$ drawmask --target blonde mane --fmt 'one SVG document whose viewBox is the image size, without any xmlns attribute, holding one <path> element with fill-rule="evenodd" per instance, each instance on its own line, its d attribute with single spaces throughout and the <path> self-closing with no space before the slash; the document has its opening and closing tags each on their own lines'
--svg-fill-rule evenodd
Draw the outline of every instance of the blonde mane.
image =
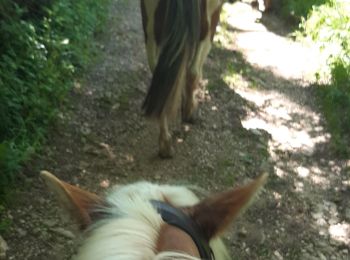
<svg viewBox="0 0 350 260">
<path fill-rule="evenodd" d="M 200 200 L 188 188 L 177 186 L 161 185 L 157 185 L 146 182 L 140 182 L 134 184 L 118 187 L 114 189 L 107 195 L 106 200 L 109 206 L 101 210 L 107 217 L 91 226 L 86 233 L 86 238 L 79 249 L 78 254 L 72 259 L 79 260 L 87 260 L 106 259 L 110 260 L 119 259 L 131 260 L 150 259 L 164 260 L 171 259 L 185 259 L 189 260 L 198 259 L 179 252 L 162 252 L 158 254 L 155 250 L 163 220 L 151 204 L 149 200 L 157 200 L 170 203 L 176 207 L 191 206 L 195 204 Z M 229 259 L 228 255 L 224 246 L 220 239 L 213 239 L 210 243 L 216 259 Z"/>
</svg>

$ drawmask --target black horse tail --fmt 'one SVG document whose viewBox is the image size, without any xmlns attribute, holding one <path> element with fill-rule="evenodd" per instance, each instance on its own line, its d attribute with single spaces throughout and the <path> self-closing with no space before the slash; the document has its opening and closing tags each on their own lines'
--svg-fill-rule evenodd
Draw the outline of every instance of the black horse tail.
<svg viewBox="0 0 350 260">
<path fill-rule="evenodd" d="M 201 9 L 201 0 L 166 0 L 166 10 L 164 14 L 164 22 L 162 26 L 161 35 L 160 52 L 156 66 L 153 72 L 152 81 L 145 99 L 142 108 L 146 116 L 158 118 L 164 113 L 167 115 L 175 113 L 181 97 L 181 92 L 185 86 L 186 82 L 186 72 L 198 46 L 200 37 Z"/>
</svg>

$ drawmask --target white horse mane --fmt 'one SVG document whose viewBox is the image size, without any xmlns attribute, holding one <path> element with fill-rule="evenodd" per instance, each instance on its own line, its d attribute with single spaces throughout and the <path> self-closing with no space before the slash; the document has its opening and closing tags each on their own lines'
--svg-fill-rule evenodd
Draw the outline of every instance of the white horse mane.
<svg viewBox="0 0 350 260">
<path fill-rule="evenodd" d="M 200 200 L 189 189 L 180 186 L 158 185 L 145 182 L 141 182 L 133 184 L 115 188 L 107 195 L 106 200 L 110 207 L 101 210 L 109 217 L 98 221 L 86 232 L 86 238 L 79 249 L 78 254 L 72 259 L 79 260 L 138 260 L 142 259 L 157 260 L 184 259 L 189 260 L 198 259 L 179 252 L 162 252 L 158 254 L 155 251 L 160 229 L 164 222 L 161 217 L 150 203 L 150 200 L 157 200 L 171 203 L 172 205 L 180 207 L 185 206 L 191 206 L 195 204 Z M 225 247 L 220 239 L 213 239 L 210 244 L 216 259 L 229 259 Z"/>
</svg>

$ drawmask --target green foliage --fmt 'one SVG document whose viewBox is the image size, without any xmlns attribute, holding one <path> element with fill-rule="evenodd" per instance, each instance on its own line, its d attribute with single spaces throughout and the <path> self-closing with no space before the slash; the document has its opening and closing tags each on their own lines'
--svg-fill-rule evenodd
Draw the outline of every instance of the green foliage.
<svg viewBox="0 0 350 260">
<path fill-rule="evenodd" d="M 282 16 L 286 17 L 291 18 L 295 21 L 298 22 L 304 17 L 305 18 L 309 14 L 310 10 L 316 6 L 319 6 L 329 1 L 330 0 L 280 0 L 281 2 L 281 9 L 280 11 Z"/>
<path fill-rule="evenodd" d="M 0 0 L 0 123 L 0 202 L 4 197 L 6 188 L 13 182 L 16 173 L 20 168 L 20 164 L 29 158 L 41 144 L 44 139 L 47 128 L 64 102 L 67 91 L 71 85 L 72 78 L 77 71 L 85 66 L 91 57 L 92 49 L 91 39 L 106 13 L 107 0 L 96 1 L 92 0 Z"/>
<path fill-rule="evenodd" d="M 350 97 L 349 93 L 345 93 L 335 87 L 331 87 L 327 86 L 319 90 L 320 95 L 321 103 L 323 111 L 328 123 L 329 129 L 332 135 L 332 140 L 333 148 L 338 154 L 342 156 L 346 156 L 349 154 L 350 134 L 349 135 L 350 127 Z"/>
<path fill-rule="evenodd" d="M 330 67 L 331 71 L 331 76 L 334 87 L 335 86 L 341 91 L 345 93 L 350 93 L 350 64 L 349 60 L 344 60 L 343 57 L 337 57 L 336 59 L 332 58 L 331 60 L 332 62 Z"/>
<path fill-rule="evenodd" d="M 12 222 L 11 219 L 10 219 L 5 215 L 6 211 L 5 210 L 5 206 L 4 208 L 1 204 L 0 207 L 0 234 L 2 234 L 8 230 Z"/>
<path fill-rule="evenodd" d="M 349 153 L 350 135 L 350 2 L 343 0 L 330 0 L 325 4 L 317 7 L 313 7 L 307 18 L 303 20 L 300 26 L 302 30 L 302 37 L 309 38 L 321 48 L 328 58 L 327 63 L 322 70 L 330 80 L 329 85 L 321 89 L 321 102 L 332 136 L 335 149 L 340 153 L 345 154 Z"/>
</svg>

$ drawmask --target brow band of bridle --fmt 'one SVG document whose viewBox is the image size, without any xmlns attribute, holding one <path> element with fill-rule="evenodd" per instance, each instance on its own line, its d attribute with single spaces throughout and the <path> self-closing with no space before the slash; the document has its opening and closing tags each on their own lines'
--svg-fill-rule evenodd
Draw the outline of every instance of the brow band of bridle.
<svg viewBox="0 0 350 260">
<path fill-rule="evenodd" d="M 164 221 L 168 224 L 176 227 L 187 233 L 193 240 L 196 245 L 202 260 L 215 260 L 215 258 L 211 248 L 210 247 L 208 241 L 206 241 L 200 231 L 197 224 L 188 216 L 180 210 L 166 203 L 160 201 L 154 200 L 150 201 L 153 206 L 161 216 Z"/>
</svg>

